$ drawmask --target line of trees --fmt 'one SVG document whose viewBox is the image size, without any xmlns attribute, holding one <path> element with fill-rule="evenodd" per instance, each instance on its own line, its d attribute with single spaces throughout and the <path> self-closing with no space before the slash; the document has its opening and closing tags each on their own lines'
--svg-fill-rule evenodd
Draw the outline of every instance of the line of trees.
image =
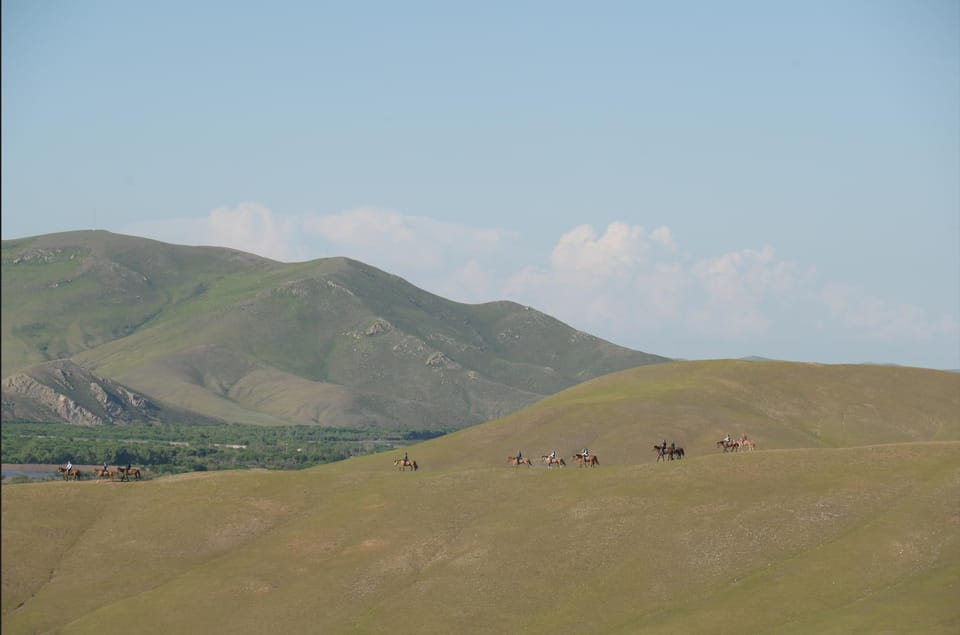
<svg viewBox="0 0 960 635">
<path fill-rule="evenodd" d="M 193 425 L 171 424 L 135 424 L 124 426 L 81 427 L 58 423 L 4 422 L 0 430 L 0 452 L 4 464 L 65 464 L 68 460 L 78 464 L 134 465 L 147 468 L 154 473 L 168 473 L 243 468 L 298 469 L 374 452 L 443 434 L 440 430 L 366 430 L 312 426 L 258 426 L 239 424 Z"/>
</svg>

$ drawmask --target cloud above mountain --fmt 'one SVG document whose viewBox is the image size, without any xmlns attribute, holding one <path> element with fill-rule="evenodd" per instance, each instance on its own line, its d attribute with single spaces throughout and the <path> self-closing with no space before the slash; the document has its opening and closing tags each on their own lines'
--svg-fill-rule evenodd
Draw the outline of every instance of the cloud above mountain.
<svg viewBox="0 0 960 635">
<path fill-rule="evenodd" d="M 582 223 L 550 241 L 553 246 L 539 251 L 519 248 L 519 236 L 499 228 L 457 224 L 375 207 L 361 207 L 330 214 L 279 214 L 259 203 L 248 202 L 212 210 L 205 218 L 170 220 L 133 226 L 128 231 L 170 242 L 224 246 L 287 262 L 334 256 L 352 257 L 400 276 L 425 289 L 454 300 L 471 303 L 507 299 L 538 308 L 574 326 L 623 345 L 668 355 L 674 351 L 658 349 L 658 343 L 685 352 L 684 341 L 723 351 L 724 342 L 753 353 L 752 342 L 782 341 L 827 331 L 838 332 L 837 339 L 922 340 L 945 335 L 955 337 L 960 329 L 954 317 L 929 315 L 916 306 L 889 302 L 837 280 L 824 279 L 813 264 L 780 259 L 772 245 L 749 246 L 722 253 L 691 253 L 668 226 L 645 227 L 614 220 L 602 227 Z"/>
</svg>

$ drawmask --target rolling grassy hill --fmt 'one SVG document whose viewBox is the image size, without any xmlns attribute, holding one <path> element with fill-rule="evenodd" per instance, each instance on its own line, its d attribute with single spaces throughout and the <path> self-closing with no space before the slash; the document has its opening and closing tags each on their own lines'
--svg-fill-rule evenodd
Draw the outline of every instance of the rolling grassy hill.
<svg viewBox="0 0 960 635">
<path fill-rule="evenodd" d="M 960 375 L 909 368 L 722 361 L 661 364 L 608 375 L 561 392 L 519 412 L 409 448 L 421 470 L 399 474 L 392 466 L 393 453 L 361 457 L 300 472 L 196 473 L 130 484 L 54 483 L 2 486 L 2 626 L 5 633 L 206 632 L 257 633 L 276 630 L 333 633 L 565 633 L 586 630 L 603 633 L 954 633 L 960 625 L 960 515 Z M 586 444 L 601 457 L 600 468 L 510 468 L 505 459 L 519 447 L 532 456 L 554 449 L 566 456 Z M 720 435 L 743 428 L 757 441 L 758 451 L 724 455 L 712 445 Z M 657 464 L 650 446 L 665 436 L 687 447 L 686 460 Z"/>
<path fill-rule="evenodd" d="M 509 302 L 468 305 L 446 300 L 363 263 L 339 257 L 287 265 L 229 249 L 178 246 L 100 231 L 85 230 L 2 242 L 2 327 L 3 419 L 41 420 L 52 415 L 63 421 L 90 425 L 167 419 L 174 412 L 185 422 L 215 420 L 240 423 L 456 429 L 499 417 L 582 381 L 614 371 L 668 360 L 659 356 L 623 348 L 574 329 L 536 310 Z M 67 362 L 86 377 L 80 386 L 61 379 Z M 149 402 L 153 407 L 142 410 L 114 397 L 120 390 L 131 394 L 131 400 Z"/>
</svg>

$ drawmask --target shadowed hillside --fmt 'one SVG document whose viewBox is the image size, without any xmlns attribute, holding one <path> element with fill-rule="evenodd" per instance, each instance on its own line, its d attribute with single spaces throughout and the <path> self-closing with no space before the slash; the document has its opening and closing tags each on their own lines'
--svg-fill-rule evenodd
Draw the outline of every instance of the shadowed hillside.
<svg viewBox="0 0 960 635">
<path fill-rule="evenodd" d="M 457 429 L 506 414 L 589 378 L 667 359 L 623 348 L 576 330 L 533 309 L 505 301 L 471 306 L 440 298 L 378 269 L 341 257 L 287 265 L 229 249 L 179 246 L 98 231 L 65 233 L 2 242 L 2 353 L 4 418 L 39 420 L 52 415 L 66 422 L 90 423 L 89 411 L 105 421 L 150 420 L 150 416 L 115 400 L 125 411 L 109 417 L 103 402 L 72 417 L 57 402 L 91 404 L 88 381 L 81 390 L 59 381 L 50 365 L 66 360 L 97 377 L 97 393 L 121 390 L 154 405 L 158 412 L 180 411 L 185 420 L 220 420 L 240 423 Z"/>
<path fill-rule="evenodd" d="M 3 630 L 12 633 L 46 632 L 99 633 L 130 629 L 145 633 L 298 631 L 331 633 L 572 632 L 585 628 L 604 633 L 743 633 L 955 632 L 960 622 L 960 523 L 955 502 L 960 499 L 960 377 L 952 373 L 885 367 L 803 365 L 774 362 L 683 362 L 625 371 L 574 387 L 509 416 L 409 448 L 422 469 L 401 474 L 391 465 L 396 453 L 361 457 L 300 472 L 196 473 L 129 484 L 51 483 L 3 486 Z M 531 456 L 555 447 L 563 455 L 585 443 L 601 457 L 600 468 L 511 468 L 504 460 L 520 446 Z M 745 421 L 760 450 L 726 455 L 711 447 L 719 425 Z M 669 431 L 681 432 L 689 453 L 685 460 L 658 464 L 648 446 Z M 843 406 L 838 423 L 829 415 Z"/>
</svg>

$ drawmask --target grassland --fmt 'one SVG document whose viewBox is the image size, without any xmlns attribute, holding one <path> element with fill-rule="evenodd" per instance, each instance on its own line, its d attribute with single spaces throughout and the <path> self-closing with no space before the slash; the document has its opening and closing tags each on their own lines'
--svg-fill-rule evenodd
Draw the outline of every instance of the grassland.
<svg viewBox="0 0 960 635">
<path fill-rule="evenodd" d="M 686 362 L 625 371 L 577 386 L 510 416 L 410 447 L 420 471 L 400 473 L 392 467 L 393 453 L 361 457 L 300 472 L 254 471 L 179 475 L 132 484 L 46 483 L 2 487 L 2 625 L 4 633 L 210 632 L 421 633 L 834 633 L 955 633 L 960 626 L 960 375 L 915 369 L 734 362 Z M 534 457 L 553 449 L 566 456 L 586 444 L 602 458 L 599 469 L 510 468 L 505 459 L 519 447 Z M 756 453 L 722 454 L 712 446 L 717 437 L 742 427 L 758 442 Z M 650 446 L 664 436 L 686 445 L 688 459 L 658 464 Z"/>
</svg>

